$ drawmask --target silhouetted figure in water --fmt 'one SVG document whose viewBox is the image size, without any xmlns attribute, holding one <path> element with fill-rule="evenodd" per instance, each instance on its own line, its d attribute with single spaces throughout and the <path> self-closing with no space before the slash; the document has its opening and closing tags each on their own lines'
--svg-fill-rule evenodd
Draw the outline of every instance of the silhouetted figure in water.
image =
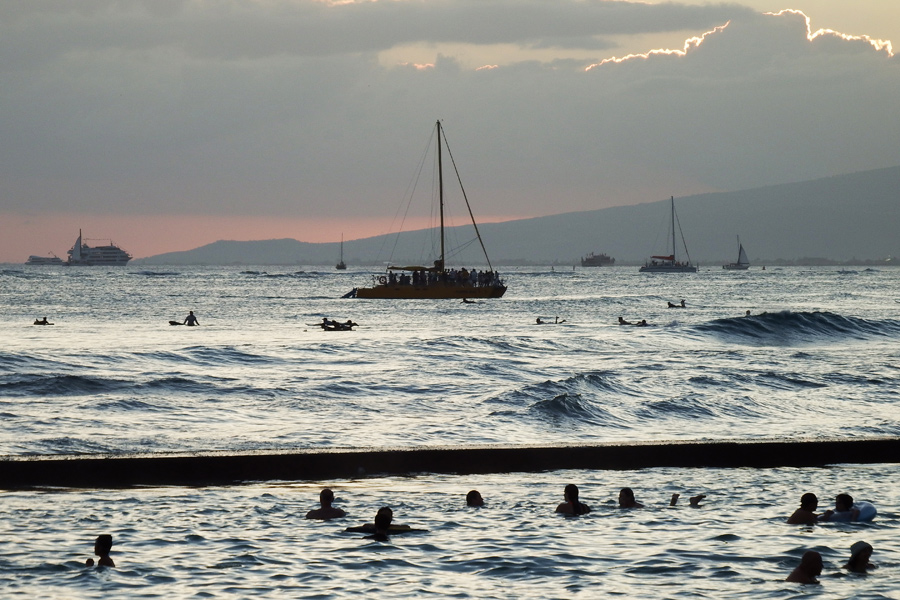
<svg viewBox="0 0 900 600">
<path fill-rule="evenodd" d="M 112 536 L 108 534 L 101 534 L 95 539 L 94 552 L 98 557 L 97 566 L 116 567 L 109 555 L 112 545 Z M 93 558 L 88 558 L 85 563 L 86 566 L 94 566 L 95 563 Z"/>
<path fill-rule="evenodd" d="M 673 304 L 672 302 L 668 302 L 668 308 L 686 308 L 685 301 L 686 300 L 682 299 L 679 304 Z"/>
<path fill-rule="evenodd" d="M 866 573 L 868 569 L 874 568 L 874 565 L 870 564 L 869 560 L 873 552 L 873 547 L 865 541 L 858 541 L 851 546 L 851 557 L 843 568 L 855 573 Z"/>
<path fill-rule="evenodd" d="M 557 506 L 556 512 L 569 515 L 580 515 L 589 513 L 591 510 L 589 506 L 579 501 L 579 492 L 578 487 L 574 484 L 568 484 L 564 490 L 564 495 L 565 501 Z"/>
<path fill-rule="evenodd" d="M 34 321 L 34 325 L 51 325 L 48 320 L 46 316 L 41 319 L 37 319 Z"/>
<path fill-rule="evenodd" d="M 307 519 L 327 520 L 344 517 L 347 514 L 343 510 L 332 506 L 334 499 L 334 494 L 331 489 L 325 488 L 320 493 L 320 500 L 321 508 L 309 511 L 306 515 Z"/>
<path fill-rule="evenodd" d="M 189 326 L 195 326 L 200 325 L 199 322 L 192 311 L 189 311 L 189 315 L 184 320 L 183 324 Z"/>
<path fill-rule="evenodd" d="M 480 507 L 484 505 L 484 501 L 480 493 L 476 490 L 472 490 L 467 493 L 466 500 L 467 506 L 474 507 Z"/>
<path fill-rule="evenodd" d="M 376 541 L 389 541 L 389 532 L 392 521 L 393 512 L 389 507 L 382 507 L 377 513 L 374 519 L 375 533 L 364 538 Z"/>
<path fill-rule="evenodd" d="M 815 578 L 822 573 L 823 563 L 821 555 L 815 551 L 807 551 L 802 556 L 800 566 L 799 564 L 784 581 L 805 584 L 817 584 L 820 582 Z"/>
<path fill-rule="evenodd" d="M 618 324 L 621 325 L 632 325 L 634 324 L 624 319 L 623 317 L 619 316 L 618 319 Z"/>
<path fill-rule="evenodd" d="M 812 493 L 806 493 L 801 496 L 801 506 L 787 519 L 787 524 L 802 524 L 807 525 L 816 523 L 818 515 L 814 512 L 817 508 L 818 502 L 817 496 Z"/>
</svg>

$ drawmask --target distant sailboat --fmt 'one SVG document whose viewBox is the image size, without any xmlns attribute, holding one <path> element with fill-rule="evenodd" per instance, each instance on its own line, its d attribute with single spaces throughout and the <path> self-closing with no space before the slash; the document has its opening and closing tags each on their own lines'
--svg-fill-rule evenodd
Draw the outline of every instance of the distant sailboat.
<svg viewBox="0 0 900 600">
<path fill-rule="evenodd" d="M 739 252 L 737 262 L 727 264 L 723 265 L 723 269 L 730 270 L 747 270 L 750 265 L 747 255 L 738 237 Z"/>
<path fill-rule="evenodd" d="M 343 233 L 341 237 L 340 250 L 340 259 L 335 268 L 338 270 L 346 270 L 346 265 L 343 260 Z"/>
<path fill-rule="evenodd" d="M 688 258 L 684 261 L 679 261 L 676 257 L 676 240 L 675 231 L 677 220 L 674 204 L 674 197 L 671 197 L 671 228 L 672 251 L 671 255 L 663 256 L 651 256 L 651 260 L 639 269 L 640 272 L 661 273 L 689 273 L 697 272 L 697 267 L 690 263 L 690 258 L 687 252 L 686 244 L 684 244 L 682 232 L 682 242 L 685 247 L 685 253 Z M 681 233 L 680 223 L 678 223 L 678 229 Z"/>
</svg>

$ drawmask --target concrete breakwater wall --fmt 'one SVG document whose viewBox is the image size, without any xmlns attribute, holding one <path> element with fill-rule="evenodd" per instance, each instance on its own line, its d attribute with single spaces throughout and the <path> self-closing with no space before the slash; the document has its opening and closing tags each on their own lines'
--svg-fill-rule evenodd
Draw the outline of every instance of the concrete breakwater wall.
<svg viewBox="0 0 900 600">
<path fill-rule="evenodd" d="M 775 439 L 730 441 L 620 443 L 560 446 L 480 446 L 446 447 L 312 449 L 283 451 L 217 452 L 129 455 L 66 455 L 8 456 L 0 459 L 0 489 L 43 486 L 105 488 L 140 486 L 186 485 L 190 486 L 226 485 L 268 480 L 313 481 L 362 478 L 370 476 L 425 473 L 470 474 L 549 471 L 562 469 L 619 470 L 658 467 L 805 467 L 835 464 L 900 463 L 900 438 L 832 439 L 798 440 Z"/>
</svg>

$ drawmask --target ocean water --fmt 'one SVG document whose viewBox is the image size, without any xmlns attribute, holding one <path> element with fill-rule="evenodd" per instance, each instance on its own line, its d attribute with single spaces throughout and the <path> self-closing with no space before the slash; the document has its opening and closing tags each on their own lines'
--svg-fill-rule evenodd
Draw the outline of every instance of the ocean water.
<svg viewBox="0 0 900 600">
<path fill-rule="evenodd" d="M 899 435 L 900 273 L 896 269 L 773 268 L 736 273 L 705 267 L 697 274 L 639 274 L 636 268 L 501 268 L 510 288 L 504 299 L 466 303 L 340 299 L 350 288 L 371 283 L 372 271 L 335 272 L 331 267 L 141 267 L 74 269 L 9 265 L 0 267 L 0 414 L 0 455 L 436 445 L 594 443 L 613 441 L 895 436 Z M 638 472 L 562 472 L 478 477 L 427 476 L 322 482 L 286 482 L 203 489 L 72 490 L 50 489 L 3 492 L 0 579 L 7 597 L 348 597 L 355 594 L 412 597 L 791 597 L 814 592 L 782 581 L 806 548 L 822 551 L 827 564 L 817 596 L 899 598 L 896 506 L 900 495 L 896 457 L 884 457 L 885 465 L 780 470 L 649 469 Z M 787 527 L 783 522 L 805 490 L 819 493 L 822 507 L 844 490 L 879 506 L 875 523 Z M 396 520 L 431 530 L 377 545 L 343 532 L 343 526 L 370 519 L 383 503 L 394 507 Z M 302 518 L 326 483 L 352 515 L 345 523 L 309 523 Z M 866 577 L 838 574 L 856 538 L 872 542 L 879 569 Z M 80 566 L 99 532 L 113 533 L 118 570 L 86 570 Z M 576 482 L 594 513 L 574 520 L 552 515 L 565 483 Z M 639 511 L 615 511 L 612 500 L 624 484 L 652 507 Z M 709 495 L 704 508 L 664 508 L 673 491 Z M 353 332 L 325 332 L 315 325 L 324 317 L 360 323 Z M 474 486 L 489 500 L 486 509 L 466 509 L 461 499 Z M 201 327 L 171 327 L 190 310 L 198 316 Z M 650 322 L 649 327 L 618 326 L 617 317 Z M 31 321 L 45 315 L 55 325 L 37 328 Z M 684 297 L 687 309 L 666 308 Z M 566 321 L 537 326 L 535 318 Z"/>
</svg>

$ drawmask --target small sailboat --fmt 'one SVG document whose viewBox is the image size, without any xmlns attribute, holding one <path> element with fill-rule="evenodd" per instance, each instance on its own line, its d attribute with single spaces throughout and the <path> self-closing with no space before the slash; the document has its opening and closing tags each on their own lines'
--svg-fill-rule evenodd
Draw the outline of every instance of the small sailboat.
<svg viewBox="0 0 900 600">
<path fill-rule="evenodd" d="M 639 269 L 640 272 L 659 273 L 689 273 L 697 272 L 697 267 L 691 264 L 690 259 L 677 217 L 675 212 L 674 201 L 674 197 L 671 197 L 671 247 L 672 251 L 670 255 L 665 255 L 651 256 L 651 260 Z M 676 223 L 678 223 L 678 230 L 682 238 L 682 243 L 685 249 L 686 260 L 678 260 L 676 253 L 676 238 L 675 233 Z"/>
<path fill-rule="evenodd" d="M 440 229 L 440 254 L 433 262 L 433 266 L 388 266 L 386 274 L 375 277 L 372 287 L 361 287 L 356 289 L 356 297 L 371 299 L 451 299 L 498 298 L 503 296 L 507 288 L 497 272 L 493 268 L 488 257 L 470 206 L 457 172 L 457 178 L 478 241 L 487 263 L 487 270 L 477 271 L 464 268 L 447 268 L 445 261 L 444 191 L 442 165 L 442 146 L 446 146 L 446 151 L 452 160 L 441 122 L 436 121 L 436 150 Z"/>
<path fill-rule="evenodd" d="M 335 267 L 338 270 L 346 270 L 346 265 L 343 260 L 343 233 L 341 237 L 340 248 L 340 258 L 338 262 Z"/>
<path fill-rule="evenodd" d="M 736 262 L 723 265 L 723 269 L 730 270 L 745 270 L 749 268 L 750 264 L 746 253 L 738 237 L 737 239 L 739 247 L 738 258 Z"/>
</svg>

